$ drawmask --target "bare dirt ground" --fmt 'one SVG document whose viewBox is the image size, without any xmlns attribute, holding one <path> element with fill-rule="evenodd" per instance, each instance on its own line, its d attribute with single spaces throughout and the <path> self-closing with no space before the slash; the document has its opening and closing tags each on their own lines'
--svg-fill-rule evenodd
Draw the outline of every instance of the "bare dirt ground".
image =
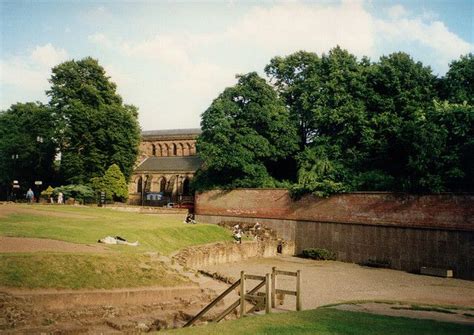
<svg viewBox="0 0 474 335">
<path fill-rule="evenodd" d="M 412 274 L 400 271 L 364 267 L 354 264 L 331 261 L 316 261 L 292 257 L 282 256 L 282 257 L 248 260 L 244 262 L 205 267 L 206 272 L 219 274 L 224 277 L 235 279 L 240 278 L 240 270 L 252 274 L 263 275 L 271 272 L 274 265 L 281 270 L 293 271 L 302 270 L 302 285 L 303 309 L 313 309 L 329 304 L 334 304 L 357 300 L 379 300 L 402 301 L 417 304 L 429 304 L 474 307 L 474 282 L 460 279 L 431 277 Z M 445 321 L 474 323 L 474 317 L 464 315 L 465 311 L 461 313 L 449 314 L 436 312 L 424 313 L 431 318 Z M 295 277 L 278 276 L 278 288 L 290 290 L 295 290 Z M 423 314 L 421 311 L 388 309 L 392 315 L 418 317 Z M 285 302 L 280 308 L 284 310 L 295 310 L 295 298 L 286 295 Z M 374 304 L 377 308 L 361 307 L 368 311 L 381 312 L 381 305 Z M 472 310 L 468 314 L 474 314 Z"/>
<path fill-rule="evenodd" d="M 0 236 L 0 253 L 26 253 L 44 251 L 57 252 L 84 253 L 99 253 L 108 252 L 109 250 L 106 246 L 98 244 L 79 244 L 49 239 L 31 238 L 7 237 Z"/>
</svg>

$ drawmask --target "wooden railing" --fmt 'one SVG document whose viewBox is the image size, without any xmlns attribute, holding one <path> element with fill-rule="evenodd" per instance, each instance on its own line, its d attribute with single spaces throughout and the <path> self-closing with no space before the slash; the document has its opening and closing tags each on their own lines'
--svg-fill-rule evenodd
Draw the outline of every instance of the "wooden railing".
<svg viewBox="0 0 474 335">
<path fill-rule="evenodd" d="M 232 284 L 229 288 L 216 298 L 188 322 L 183 326 L 185 327 L 189 327 L 206 313 L 220 301 L 231 292 L 238 286 L 239 286 L 241 282 L 240 278 L 239 280 Z"/>
<path fill-rule="evenodd" d="M 276 294 L 280 294 L 296 296 L 296 310 L 300 312 L 302 303 L 301 298 L 301 274 L 300 270 L 294 272 L 277 270 L 274 266 L 271 275 L 267 273 L 265 276 L 247 274 L 241 270 L 241 278 L 234 283 L 220 295 L 216 298 L 183 326 L 188 327 L 192 325 L 235 289 L 240 285 L 240 298 L 233 303 L 216 317 L 211 321 L 219 322 L 232 312 L 235 309 L 240 306 L 239 313 L 240 318 L 246 315 L 264 307 L 267 314 L 271 312 L 271 308 L 276 308 Z M 296 277 L 296 291 L 285 290 L 277 288 L 277 275 L 291 276 Z M 248 291 L 246 280 L 253 280 L 260 281 L 255 287 Z M 258 291 L 265 285 L 265 293 L 258 295 Z M 253 305 L 247 312 L 246 308 L 247 302 Z"/>
<path fill-rule="evenodd" d="M 301 273 L 300 269 L 295 272 L 277 270 L 275 266 L 272 269 L 272 286 L 271 291 L 272 299 L 271 297 L 272 303 L 272 307 L 275 308 L 276 306 L 276 294 L 279 294 L 296 296 L 296 310 L 299 311 L 302 309 L 301 290 Z M 279 289 L 277 287 L 277 276 L 280 275 L 296 277 L 296 290 L 294 291 Z"/>
</svg>

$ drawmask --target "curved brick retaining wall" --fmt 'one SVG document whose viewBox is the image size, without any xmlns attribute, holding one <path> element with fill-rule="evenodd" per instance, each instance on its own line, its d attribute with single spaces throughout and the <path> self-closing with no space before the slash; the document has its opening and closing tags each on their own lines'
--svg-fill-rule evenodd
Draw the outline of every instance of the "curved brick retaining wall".
<svg viewBox="0 0 474 335">
<path fill-rule="evenodd" d="M 454 269 L 454 277 L 474 279 L 474 195 L 457 195 L 449 194 L 420 196 L 388 193 L 352 193 L 323 198 L 308 196 L 294 202 L 285 189 L 241 189 L 229 191 L 212 191 L 196 195 L 196 209 L 197 219 L 202 222 L 219 223 L 223 221 L 238 220 L 245 222 L 260 222 L 277 232 L 281 238 L 295 241 L 297 254 L 307 247 L 322 247 L 336 252 L 339 260 L 359 263 L 371 260 L 389 262 L 392 268 L 416 272 L 423 266 Z"/>
</svg>

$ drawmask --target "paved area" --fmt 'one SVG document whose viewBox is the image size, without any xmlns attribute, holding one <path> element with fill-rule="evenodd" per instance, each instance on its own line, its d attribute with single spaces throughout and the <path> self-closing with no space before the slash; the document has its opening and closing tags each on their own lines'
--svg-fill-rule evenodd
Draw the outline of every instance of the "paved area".
<svg viewBox="0 0 474 335">
<path fill-rule="evenodd" d="M 254 259 L 243 262 L 205 267 L 205 271 L 218 273 L 235 279 L 240 278 L 240 271 L 243 270 L 251 274 L 263 275 L 270 272 L 273 265 L 279 269 L 290 271 L 302 270 L 302 281 L 303 309 L 313 309 L 324 305 L 357 300 L 388 300 L 403 301 L 421 304 L 432 304 L 474 307 L 474 282 L 465 280 L 432 277 L 412 274 L 394 270 L 363 267 L 355 264 L 332 261 L 316 261 L 292 257 L 278 257 L 274 258 Z M 295 290 L 295 277 L 278 276 L 279 288 Z M 295 309 L 295 297 L 286 296 L 282 309 Z"/>
</svg>

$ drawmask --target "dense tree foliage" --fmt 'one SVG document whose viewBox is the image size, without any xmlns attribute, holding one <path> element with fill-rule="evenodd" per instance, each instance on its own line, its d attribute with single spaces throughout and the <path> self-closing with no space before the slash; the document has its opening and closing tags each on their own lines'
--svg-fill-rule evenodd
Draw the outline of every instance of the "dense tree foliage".
<svg viewBox="0 0 474 335">
<path fill-rule="evenodd" d="M 51 97 L 50 105 L 54 112 L 57 121 L 56 134 L 61 155 L 60 171 L 66 182 L 75 183 L 89 182 L 90 178 L 103 175 L 107 167 L 116 163 L 128 179 L 130 175 L 138 153 L 138 147 L 140 135 L 137 117 L 137 110 L 134 106 L 123 105 L 121 97 L 116 93 L 116 85 L 110 81 L 102 67 L 93 58 L 87 58 L 77 61 L 68 61 L 53 68 L 51 80 L 52 88 L 46 93 Z"/>
<path fill-rule="evenodd" d="M 266 187 L 275 186 L 274 177 L 284 180 L 291 164 L 290 160 L 297 147 L 295 129 L 289 121 L 289 113 L 273 89 L 261 78 L 255 73 L 249 73 L 238 77 L 238 82 L 235 86 L 225 89 L 203 114 L 201 123 L 202 133 L 198 140 L 197 147 L 203 162 L 203 169 L 199 172 L 195 181 L 195 186 L 199 189 L 217 187 Z"/>
<path fill-rule="evenodd" d="M 296 178 L 296 182 L 291 187 L 296 194 L 311 192 L 318 195 L 357 190 L 405 191 L 412 192 L 473 191 L 474 152 L 473 143 L 473 103 L 474 57 L 470 54 L 452 62 L 445 78 L 436 78 L 429 67 L 413 60 L 408 54 L 400 52 L 381 57 L 376 63 L 366 58 L 359 59 L 337 46 L 327 54 L 322 55 L 301 51 L 286 57 L 274 57 L 264 69 L 278 95 L 274 99 L 270 87 L 262 91 L 251 85 L 247 85 L 244 96 L 238 89 L 242 83 L 224 92 L 203 115 L 203 133 L 199 141 L 199 148 L 206 164 L 197 180 L 201 181 L 204 174 L 207 180 L 197 188 L 217 187 L 268 186 L 265 182 L 272 173 L 262 168 L 271 157 L 260 160 L 261 149 L 269 145 L 280 147 L 281 143 L 269 136 L 264 146 L 253 138 L 245 138 L 245 134 L 259 133 L 253 123 L 246 123 L 239 138 L 234 135 L 241 114 L 234 112 L 239 98 L 252 97 L 247 101 L 258 101 L 262 93 L 276 102 L 280 97 L 288 113 L 287 117 L 293 130 L 288 133 L 285 143 L 299 144 L 299 150 L 281 151 L 297 162 L 297 170 L 289 170 L 284 179 L 291 181 Z M 250 114 L 241 108 L 243 115 L 265 113 L 258 103 Z M 250 167 L 263 173 L 247 173 Z M 236 182 L 243 174 L 245 182 Z M 286 156 L 274 156 L 277 161 Z"/>
<path fill-rule="evenodd" d="M 13 105 L 7 110 L 0 113 L 0 183 L 6 192 L 14 179 L 18 180 L 21 187 L 22 192 L 33 185 L 36 180 L 41 181 L 45 184 L 49 183 L 55 177 L 54 164 L 54 160 L 56 153 L 56 144 L 54 140 L 54 120 L 50 108 L 39 103 L 18 103 Z"/>
<path fill-rule="evenodd" d="M 107 167 L 116 163 L 127 179 L 131 175 L 138 152 L 140 137 L 140 131 L 137 119 L 138 112 L 136 107 L 123 104 L 121 98 L 116 91 L 116 85 L 107 77 L 104 69 L 93 58 L 86 58 L 77 61 L 73 60 L 60 64 L 52 69 L 51 88 L 47 93 L 51 100 L 48 106 L 37 103 L 14 104 L 6 111 L 0 112 L 0 189 L 2 199 L 11 189 L 11 184 L 14 179 L 19 180 L 23 190 L 32 187 L 35 180 L 42 180 L 44 185 L 56 185 L 64 183 L 85 184 L 93 177 L 103 176 Z M 55 162 L 55 156 L 61 159 Z"/>
<path fill-rule="evenodd" d="M 105 192 L 106 200 L 125 201 L 128 197 L 128 186 L 125 178 L 118 165 L 114 164 L 110 166 L 102 177 L 95 177 L 91 179 L 91 184 L 93 189 L 97 192 Z"/>
</svg>

